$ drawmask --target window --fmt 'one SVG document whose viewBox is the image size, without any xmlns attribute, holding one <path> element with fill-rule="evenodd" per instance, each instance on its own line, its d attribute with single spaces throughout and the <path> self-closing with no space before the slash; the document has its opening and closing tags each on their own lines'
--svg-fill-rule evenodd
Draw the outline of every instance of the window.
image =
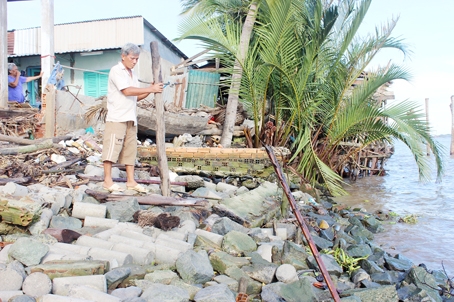
<svg viewBox="0 0 454 302">
<path fill-rule="evenodd" d="M 99 71 L 106 74 L 102 74 L 93 72 L 84 72 L 84 94 L 87 96 L 97 97 L 105 95 L 107 95 L 108 75 L 109 70 L 101 70 Z"/>
</svg>

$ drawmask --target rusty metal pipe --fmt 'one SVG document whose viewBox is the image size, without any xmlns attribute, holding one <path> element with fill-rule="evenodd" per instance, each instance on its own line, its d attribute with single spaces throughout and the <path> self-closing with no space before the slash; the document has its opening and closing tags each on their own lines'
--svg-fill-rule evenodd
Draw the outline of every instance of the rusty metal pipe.
<svg viewBox="0 0 454 302">
<path fill-rule="evenodd" d="M 340 302 L 340 298 L 327 270 L 326 269 L 315 244 L 301 214 L 296 207 L 296 203 L 290 190 L 288 184 L 283 176 L 283 173 L 279 163 L 277 160 L 271 147 L 265 144 L 265 149 L 274 167 L 276 173 L 280 181 L 284 191 L 288 199 L 294 214 L 302 231 L 304 236 L 308 243 L 311 251 L 318 265 L 322 275 L 335 302 Z"/>
</svg>

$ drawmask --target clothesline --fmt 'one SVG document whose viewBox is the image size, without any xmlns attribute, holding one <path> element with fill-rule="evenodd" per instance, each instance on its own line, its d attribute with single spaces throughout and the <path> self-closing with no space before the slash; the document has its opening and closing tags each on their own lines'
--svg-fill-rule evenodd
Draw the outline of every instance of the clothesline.
<svg viewBox="0 0 454 302">
<path fill-rule="evenodd" d="M 75 70 L 90 72 L 106 75 L 108 75 L 108 73 L 104 72 L 97 71 L 85 69 L 71 67 L 69 66 L 61 65 L 62 67 Z"/>
</svg>

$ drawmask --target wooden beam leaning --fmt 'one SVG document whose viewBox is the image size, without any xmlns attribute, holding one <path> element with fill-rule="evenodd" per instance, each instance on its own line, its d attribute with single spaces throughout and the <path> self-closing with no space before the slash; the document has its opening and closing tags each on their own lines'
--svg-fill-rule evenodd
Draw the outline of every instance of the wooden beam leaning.
<svg viewBox="0 0 454 302">
<path fill-rule="evenodd" d="M 171 194 L 170 188 L 169 171 L 165 147 L 165 128 L 164 105 L 161 92 L 154 95 L 155 99 L 156 113 L 157 128 L 156 135 L 156 143 L 158 154 L 158 166 L 160 170 L 161 186 L 161 191 L 163 196 L 167 197 Z M 150 43 L 150 47 L 152 60 L 152 66 L 153 78 L 155 83 L 162 83 L 162 78 L 159 52 L 157 40 Z"/>
<path fill-rule="evenodd" d="M 265 150 L 266 150 L 273 166 L 288 200 L 299 225 L 307 241 L 311 251 L 319 267 L 321 273 L 335 302 L 341 301 L 339 295 L 321 258 L 317 248 L 312 238 L 309 230 L 305 223 L 303 218 L 296 206 L 296 203 L 292 194 L 289 186 L 285 179 L 281 168 L 279 163 L 276 158 L 273 151 L 270 146 L 265 146 Z"/>
</svg>

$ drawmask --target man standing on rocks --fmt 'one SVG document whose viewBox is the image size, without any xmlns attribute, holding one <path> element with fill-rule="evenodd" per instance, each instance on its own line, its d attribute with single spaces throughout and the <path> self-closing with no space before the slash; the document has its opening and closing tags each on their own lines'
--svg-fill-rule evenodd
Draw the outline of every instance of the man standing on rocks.
<svg viewBox="0 0 454 302">
<path fill-rule="evenodd" d="M 108 112 L 106 118 L 106 122 L 103 141 L 103 148 L 102 157 L 104 169 L 104 179 L 103 188 L 110 192 L 125 190 L 113 182 L 111 173 L 113 163 L 118 163 L 125 164 L 127 177 L 126 184 L 127 189 L 134 190 L 141 193 L 147 193 L 146 189 L 135 181 L 134 176 L 134 168 L 137 152 L 137 101 L 144 99 L 151 93 L 161 93 L 163 90 L 163 83 L 153 83 L 147 87 L 139 88 L 139 82 L 137 76 L 133 73 L 133 69 L 138 61 L 140 53 L 140 49 L 136 44 L 128 43 L 121 48 L 121 61 L 110 70 L 108 81 L 107 108 Z"/>
</svg>

